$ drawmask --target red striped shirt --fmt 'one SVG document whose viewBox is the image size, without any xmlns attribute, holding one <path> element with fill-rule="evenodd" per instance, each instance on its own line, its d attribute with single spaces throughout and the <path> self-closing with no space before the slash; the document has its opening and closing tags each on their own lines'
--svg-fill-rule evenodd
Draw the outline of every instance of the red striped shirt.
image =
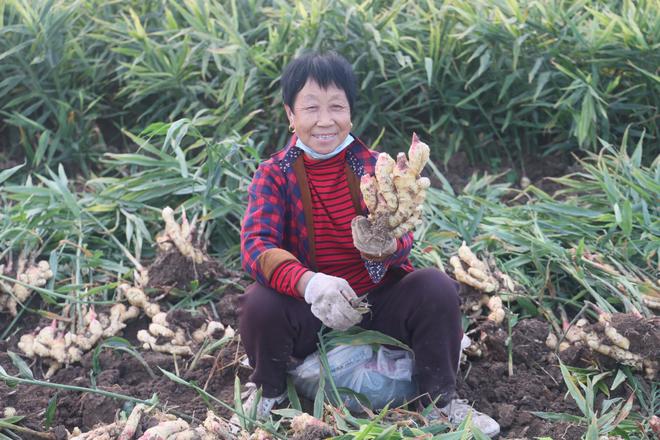
<svg viewBox="0 0 660 440">
<path fill-rule="evenodd" d="M 344 170 L 345 164 L 345 151 L 330 159 L 319 161 L 303 157 L 311 196 L 315 238 L 316 262 L 319 272 L 346 279 L 358 295 L 368 292 L 380 284 L 373 283 L 365 267 L 359 252 L 353 245 L 351 230 L 351 221 L 356 215 Z M 270 287 L 286 294 L 298 296 L 295 287 L 301 276 L 309 269 L 295 261 L 287 261 L 279 266 L 271 276 Z"/>
</svg>

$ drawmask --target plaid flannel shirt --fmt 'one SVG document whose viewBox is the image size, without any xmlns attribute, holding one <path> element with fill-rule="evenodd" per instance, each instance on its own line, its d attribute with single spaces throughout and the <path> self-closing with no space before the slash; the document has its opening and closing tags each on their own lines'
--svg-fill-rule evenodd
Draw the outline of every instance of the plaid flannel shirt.
<svg viewBox="0 0 660 440">
<path fill-rule="evenodd" d="M 295 134 L 287 147 L 271 156 L 271 158 L 260 164 L 254 175 L 248 190 L 248 204 L 241 228 L 241 247 L 242 265 L 245 271 L 262 284 L 268 286 L 270 278 L 277 267 L 286 261 L 295 260 L 315 271 L 314 252 L 310 242 L 312 219 L 306 218 L 304 205 L 310 203 L 298 183 L 300 174 L 293 169 L 302 165 L 302 150 L 295 146 Z M 369 149 L 355 136 L 354 142 L 348 146 L 346 155 L 347 171 L 348 180 L 359 200 L 360 214 L 365 215 L 368 211 L 359 191 L 359 180 L 363 174 L 374 174 L 375 164 L 379 153 Z M 382 262 L 363 260 L 373 282 L 378 283 L 385 275 L 389 267 L 399 267 L 408 272 L 414 271 L 408 257 L 413 243 L 413 234 L 409 232 L 397 240 L 397 249 L 395 253 Z M 307 212 L 311 212 L 311 206 L 307 206 Z M 351 172 L 355 176 L 348 176 Z"/>
</svg>

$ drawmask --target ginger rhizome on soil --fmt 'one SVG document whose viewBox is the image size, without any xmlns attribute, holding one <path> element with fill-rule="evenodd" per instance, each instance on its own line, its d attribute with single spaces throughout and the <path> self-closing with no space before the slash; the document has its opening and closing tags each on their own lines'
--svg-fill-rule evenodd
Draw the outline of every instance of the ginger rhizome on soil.
<svg viewBox="0 0 660 440">
<path fill-rule="evenodd" d="M 364 201 L 369 211 L 368 217 L 360 216 L 355 217 L 352 222 L 354 244 L 363 255 L 376 259 L 388 256 L 396 250 L 396 239 L 413 229 L 420 224 L 427 189 L 430 185 L 430 179 L 420 176 L 422 170 L 429 158 L 430 148 L 418 139 L 417 135 L 413 134 L 408 156 L 402 152 L 397 155 L 396 162 L 388 153 L 380 153 L 375 167 L 375 175 L 362 175 L 360 186 Z"/>
<path fill-rule="evenodd" d="M 336 436 L 337 434 L 331 426 L 324 422 L 306 413 L 302 413 L 294 417 L 291 422 L 291 428 L 293 432 L 292 440 L 311 440 L 328 438 Z"/>
<path fill-rule="evenodd" d="M 660 317 L 646 318 L 632 314 L 617 313 L 611 314 L 600 311 L 597 323 L 591 324 L 584 318 L 579 319 L 573 326 L 565 325 L 564 334 L 559 336 L 554 333 L 550 332 L 546 340 L 546 346 L 559 351 L 560 356 L 572 350 L 587 353 L 579 355 L 582 358 L 600 355 L 644 373 L 651 381 L 657 377 L 660 357 Z"/>
<path fill-rule="evenodd" d="M 134 408 L 126 420 L 99 427 L 82 434 L 77 427 L 68 435 L 68 440 L 199 440 L 236 439 L 234 428 L 227 422 L 210 411 L 207 411 L 206 419 L 198 426 L 194 428 L 187 422 L 179 418 L 158 412 L 154 414 L 144 417 L 148 412 L 144 405 L 138 404 Z"/>
<path fill-rule="evenodd" d="M 66 330 L 67 325 L 62 321 L 54 319 L 50 325 L 43 328 L 38 328 L 33 332 L 21 336 L 18 346 L 28 358 L 40 357 L 50 366 L 45 377 L 50 377 L 63 365 L 81 361 L 84 353 L 91 350 L 101 338 L 108 338 L 117 334 L 125 327 L 127 321 L 138 316 L 139 310 L 132 306 L 127 307 L 120 303 L 114 305 L 106 312 L 96 313 L 94 306 L 83 306 L 83 329 L 80 333 Z"/>
<path fill-rule="evenodd" d="M 497 324 L 503 323 L 505 312 L 501 295 L 509 295 L 515 292 L 516 286 L 511 278 L 497 269 L 494 261 L 485 262 L 479 259 L 467 245 L 464 241 L 459 248 L 456 255 L 451 257 L 449 262 L 453 269 L 454 276 L 457 281 L 483 293 L 478 300 L 465 301 L 464 308 L 472 318 L 478 317 L 481 313 L 482 306 L 486 306 L 489 311 L 487 319 Z"/>
<path fill-rule="evenodd" d="M 192 356 L 197 348 L 207 339 L 216 339 L 220 337 L 234 337 L 234 331 L 230 326 L 226 327 L 218 321 L 209 320 L 181 311 L 170 313 L 163 312 L 158 304 L 150 300 L 142 285 L 131 286 L 123 283 L 118 289 L 131 305 L 141 308 L 151 320 L 148 329 L 139 330 L 137 336 L 144 349 L 181 356 Z M 178 265 L 188 265 L 183 269 L 188 275 L 197 271 L 207 273 L 218 273 L 217 264 L 203 251 L 193 244 L 195 225 L 189 222 L 183 210 L 180 224 L 174 219 L 174 211 L 167 207 L 162 210 L 162 216 L 166 229 L 157 235 L 157 242 L 160 253 L 157 259 L 149 269 L 148 281 L 150 285 L 162 285 L 164 281 L 161 274 L 168 271 L 168 265 L 174 262 Z M 186 261 L 178 260 L 181 255 Z M 168 272 L 174 272 L 173 268 Z"/>
<path fill-rule="evenodd" d="M 144 349 L 181 356 L 192 356 L 195 350 L 207 339 L 217 339 L 221 337 L 232 338 L 235 333 L 231 326 L 226 327 L 220 322 L 193 316 L 191 313 L 183 311 L 173 311 L 169 313 L 162 312 L 158 304 L 150 301 L 143 289 L 123 284 L 118 287 L 131 305 L 143 309 L 151 321 L 147 329 L 138 330 L 137 337 Z"/>
<path fill-rule="evenodd" d="M 48 281 L 53 277 L 53 273 L 48 262 L 44 261 L 35 262 L 36 255 L 32 255 L 28 256 L 26 251 L 22 251 L 19 256 L 16 265 L 17 269 L 15 275 L 16 281 L 12 286 L 0 279 L 0 312 L 4 309 L 8 310 L 12 316 L 17 316 L 17 305 L 25 302 L 29 297 L 33 290 L 30 286 L 39 287 L 44 287 Z M 12 262 L 10 258 L 9 263 L 0 265 L 0 275 L 9 275 L 12 270 Z"/>
</svg>

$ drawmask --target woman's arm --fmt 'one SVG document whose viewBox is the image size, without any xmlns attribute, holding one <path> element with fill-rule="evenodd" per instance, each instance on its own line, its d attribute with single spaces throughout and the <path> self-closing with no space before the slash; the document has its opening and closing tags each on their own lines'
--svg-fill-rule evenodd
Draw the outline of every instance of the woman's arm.
<svg viewBox="0 0 660 440">
<path fill-rule="evenodd" d="M 241 248 L 242 266 L 246 272 L 263 285 L 274 287 L 272 282 L 275 274 L 279 286 L 295 286 L 300 277 L 307 271 L 284 266 L 293 264 L 302 266 L 296 256 L 282 248 L 285 216 L 285 180 L 274 163 L 267 161 L 259 166 L 248 189 L 248 204 L 242 224 L 241 231 Z M 290 288 L 282 292 L 293 295 L 297 295 L 296 288 Z M 284 279 L 292 276 L 298 279 Z"/>
</svg>

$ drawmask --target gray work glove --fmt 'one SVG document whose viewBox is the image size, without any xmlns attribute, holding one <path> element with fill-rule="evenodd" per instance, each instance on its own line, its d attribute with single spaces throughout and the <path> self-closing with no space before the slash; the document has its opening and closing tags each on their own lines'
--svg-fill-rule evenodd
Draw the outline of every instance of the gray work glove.
<svg viewBox="0 0 660 440">
<path fill-rule="evenodd" d="M 307 303 L 311 304 L 311 312 L 328 327 L 338 330 L 346 330 L 361 321 L 362 317 L 360 313 L 352 307 L 350 301 L 358 297 L 347 281 L 341 278 L 327 275 L 322 273 L 316 273 L 309 281 L 305 289 L 304 298 Z"/>
</svg>

